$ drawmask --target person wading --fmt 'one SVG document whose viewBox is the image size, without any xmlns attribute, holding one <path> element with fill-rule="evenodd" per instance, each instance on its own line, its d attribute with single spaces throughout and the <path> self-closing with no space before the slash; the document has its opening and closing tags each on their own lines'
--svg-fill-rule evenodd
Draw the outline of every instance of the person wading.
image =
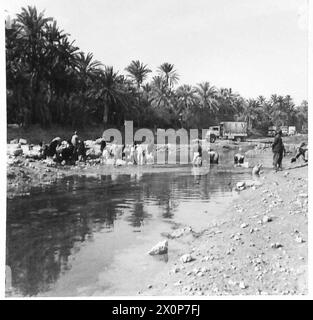
<svg viewBox="0 0 313 320">
<path fill-rule="evenodd" d="M 279 130 L 276 135 L 274 139 L 274 141 L 272 145 L 273 157 L 273 165 L 276 172 L 279 170 L 282 170 L 282 161 L 283 157 L 285 154 L 285 148 L 282 139 L 282 132 L 283 131 Z"/>
</svg>

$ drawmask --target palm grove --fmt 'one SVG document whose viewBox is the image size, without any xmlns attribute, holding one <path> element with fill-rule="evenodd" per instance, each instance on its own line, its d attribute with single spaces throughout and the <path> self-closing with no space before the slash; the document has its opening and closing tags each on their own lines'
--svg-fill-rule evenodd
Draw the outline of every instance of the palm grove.
<svg viewBox="0 0 313 320">
<path fill-rule="evenodd" d="M 248 100 L 228 88 L 217 88 L 206 81 L 193 86 L 187 84 L 179 85 L 179 76 L 173 64 L 165 62 L 161 64 L 153 75 L 148 66 L 139 61 L 131 61 L 122 75 L 111 66 L 106 66 L 94 59 L 92 54 L 82 52 L 62 29 L 58 27 L 54 19 L 45 17 L 43 13 L 38 13 L 35 7 L 23 8 L 15 19 L 6 24 L 6 60 L 7 82 L 7 123 L 18 123 L 26 127 L 33 124 L 40 124 L 43 128 L 55 124 L 73 127 L 102 123 L 105 127 L 109 126 L 122 127 L 125 120 L 133 120 L 136 127 L 165 127 L 205 128 L 223 121 L 239 120 L 247 121 L 249 129 L 267 130 L 270 125 L 296 125 L 299 131 L 308 124 L 307 102 L 303 101 L 300 106 L 295 106 L 291 97 L 274 94 L 267 99 L 262 96 Z"/>
</svg>

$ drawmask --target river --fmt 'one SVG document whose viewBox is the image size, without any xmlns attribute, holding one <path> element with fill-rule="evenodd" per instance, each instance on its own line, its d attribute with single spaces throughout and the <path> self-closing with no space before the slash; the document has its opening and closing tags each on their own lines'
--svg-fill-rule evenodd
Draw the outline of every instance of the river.
<svg viewBox="0 0 313 320">
<path fill-rule="evenodd" d="M 232 151 L 224 155 L 224 165 L 214 165 L 206 169 L 196 170 L 190 166 L 181 166 L 174 171 L 142 173 L 136 167 L 131 174 L 100 175 L 96 177 L 73 176 L 65 178 L 51 185 L 32 189 L 29 196 L 7 200 L 7 223 L 6 264 L 11 272 L 12 296 L 81 296 L 134 295 L 142 286 L 146 286 L 153 275 L 160 271 L 171 258 L 171 253 L 177 250 L 174 243 L 169 247 L 169 255 L 155 257 L 148 255 L 147 251 L 159 241 L 164 239 L 164 234 L 183 226 L 190 226 L 195 230 L 199 230 L 218 218 L 229 203 L 238 194 L 234 189 L 236 182 L 251 178 L 251 170 L 232 167 Z"/>
</svg>

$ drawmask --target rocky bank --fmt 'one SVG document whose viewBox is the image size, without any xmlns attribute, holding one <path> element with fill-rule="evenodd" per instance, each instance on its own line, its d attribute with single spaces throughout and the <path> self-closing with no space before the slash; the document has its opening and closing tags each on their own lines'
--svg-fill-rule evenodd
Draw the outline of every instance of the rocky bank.
<svg viewBox="0 0 313 320">
<path fill-rule="evenodd" d="M 308 233 L 308 200 L 307 187 L 308 181 L 307 166 L 298 165 L 281 172 L 264 175 L 261 179 L 262 185 L 257 188 L 251 188 L 241 191 L 240 195 L 223 214 L 221 219 L 207 226 L 199 232 L 194 232 L 188 228 L 177 230 L 169 237 L 168 254 L 171 255 L 171 241 L 177 241 L 182 249 L 171 261 L 164 272 L 154 277 L 148 287 L 136 293 L 140 295 L 158 295 L 162 296 L 199 295 L 203 296 L 214 295 L 303 295 L 307 293 Z"/>
</svg>

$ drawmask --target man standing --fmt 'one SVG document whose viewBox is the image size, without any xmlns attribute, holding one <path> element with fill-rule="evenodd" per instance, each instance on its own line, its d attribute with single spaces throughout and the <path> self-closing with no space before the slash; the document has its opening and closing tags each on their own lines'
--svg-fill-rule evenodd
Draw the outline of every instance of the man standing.
<svg viewBox="0 0 313 320">
<path fill-rule="evenodd" d="M 279 130 L 276 135 L 274 139 L 274 141 L 272 145 L 273 157 L 273 165 L 276 172 L 279 170 L 282 170 L 282 161 L 283 157 L 285 154 L 285 148 L 282 139 L 282 130 Z"/>
</svg>

